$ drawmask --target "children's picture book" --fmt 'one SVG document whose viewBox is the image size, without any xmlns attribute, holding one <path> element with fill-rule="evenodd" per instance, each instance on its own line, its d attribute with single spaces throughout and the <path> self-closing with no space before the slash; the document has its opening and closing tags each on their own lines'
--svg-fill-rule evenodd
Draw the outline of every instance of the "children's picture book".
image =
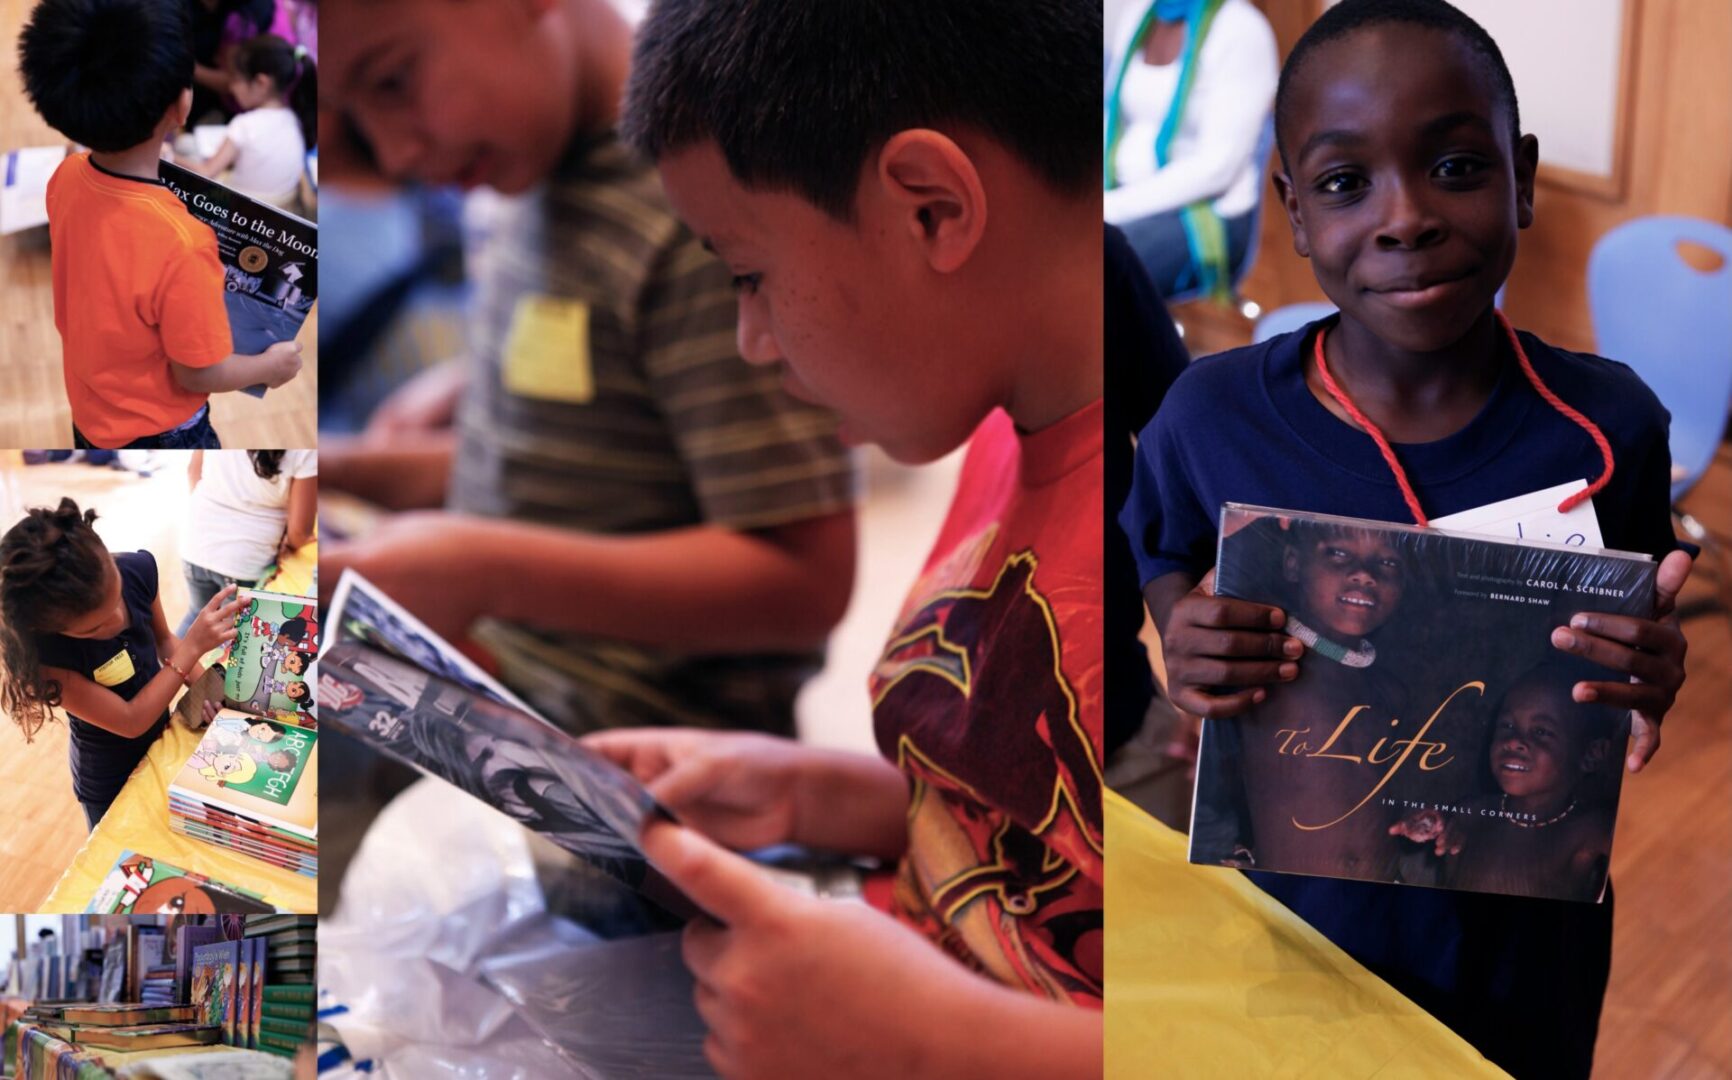
<svg viewBox="0 0 1732 1080">
<path fill-rule="evenodd" d="M 316 727 L 315 703 L 308 671 L 318 652 L 318 616 L 316 599 L 245 589 L 238 595 L 247 604 L 238 618 L 237 636 L 224 651 L 224 701 L 229 707 L 254 716 L 307 727 Z"/>
<path fill-rule="evenodd" d="M 291 724 L 259 719 L 225 709 L 211 722 L 195 750 L 170 786 L 170 796 L 243 816 L 307 839 L 316 838 L 317 732 Z"/>
<path fill-rule="evenodd" d="M 689 916 L 692 906 L 645 859 L 635 840 L 648 815 L 665 812 L 630 774 L 582 747 L 575 738 L 533 713 L 426 627 L 400 619 L 381 629 L 385 613 L 377 590 L 351 571 L 345 573 L 331 607 L 335 630 L 320 655 L 318 693 L 326 722 L 378 751 L 450 783 L 632 887 L 672 917 Z"/>
<path fill-rule="evenodd" d="M 204 922 L 183 921 L 175 930 L 175 963 L 176 967 L 175 980 L 177 1003 L 191 1002 L 191 972 L 193 951 L 199 946 L 221 941 L 223 937 L 221 927 Z"/>
<path fill-rule="evenodd" d="M 277 910 L 257 895 L 239 888 L 219 883 L 148 856 L 125 849 L 104 878 L 86 909 L 91 914 L 207 914 L 221 912 L 273 912 Z"/>
<path fill-rule="evenodd" d="M 164 182 L 194 217 L 213 228 L 225 274 L 225 298 L 235 352 L 243 354 L 260 354 L 272 343 L 294 340 L 314 303 L 317 291 L 318 226 L 269 204 L 256 201 L 214 180 L 164 161 L 159 172 Z M 264 385 L 246 388 L 251 395 L 263 397 Z"/>
<path fill-rule="evenodd" d="M 1629 722 L 1628 711 L 1572 700 L 1575 683 L 1621 677 L 1551 646 L 1550 633 L 1581 611 L 1651 617 L 1656 565 L 1648 556 L 1230 504 L 1222 512 L 1215 586 L 1219 594 L 1276 606 L 1287 614 L 1286 631 L 1306 644 L 1297 680 L 1270 686 L 1266 700 L 1239 717 L 1204 721 L 1191 833 L 1191 862 L 1372 881 L 1593 902 L 1605 891 Z"/>
<path fill-rule="evenodd" d="M 249 1024 L 247 1046 L 258 1047 L 263 1011 L 263 996 L 267 967 L 267 942 L 262 938 L 249 938 L 252 950 L 251 965 L 251 974 L 247 1012 Z"/>
<path fill-rule="evenodd" d="M 197 1023 L 219 1026 L 223 1032 L 223 1041 L 232 1045 L 236 1028 L 238 1004 L 237 995 L 241 957 L 241 945 L 239 941 L 226 940 L 196 947 L 193 954 L 191 996 Z"/>
<path fill-rule="evenodd" d="M 58 146 L 21 148 L 7 152 L 0 160 L 0 235 L 6 235 L 47 224 L 46 191 L 49 180 L 67 156 L 68 148 L 63 144 Z"/>
</svg>

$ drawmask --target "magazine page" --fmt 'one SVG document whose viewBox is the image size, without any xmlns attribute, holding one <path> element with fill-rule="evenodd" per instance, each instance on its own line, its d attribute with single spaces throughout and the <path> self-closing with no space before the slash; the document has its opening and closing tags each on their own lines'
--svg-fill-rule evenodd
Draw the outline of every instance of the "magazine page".
<svg viewBox="0 0 1732 1080">
<path fill-rule="evenodd" d="M 1592 902 L 1604 893 L 1629 723 L 1628 711 L 1572 701 L 1574 683 L 1617 676 L 1552 647 L 1549 634 L 1582 610 L 1650 616 L 1656 564 L 1644 556 L 1459 535 L 1407 526 L 1231 505 L 1223 511 L 1215 586 L 1220 594 L 1277 606 L 1288 614 L 1287 632 L 1307 644 L 1297 680 L 1272 686 L 1266 700 L 1238 718 L 1205 722 L 1194 807 L 1191 861 L 1266 870 Z"/>
<path fill-rule="evenodd" d="M 225 298 L 236 354 L 259 354 L 272 343 L 295 339 L 317 296 L 318 226 L 275 207 L 249 198 L 220 183 L 165 161 L 159 170 L 163 181 L 194 217 L 213 228 L 225 274 Z M 262 398 L 265 386 L 246 387 L 246 392 Z"/>
</svg>

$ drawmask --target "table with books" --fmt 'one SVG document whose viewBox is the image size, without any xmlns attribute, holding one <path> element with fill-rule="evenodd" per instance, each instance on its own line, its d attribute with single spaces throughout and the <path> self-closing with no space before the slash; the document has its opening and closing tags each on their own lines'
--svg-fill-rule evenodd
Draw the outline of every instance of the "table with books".
<svg viewBox="0 0 1732 1080">
<path fill-rule="evenodd" d="M 84 913 L 101 889 L 114 887 L 123 855 L 155 864 L 158 877 L 184 872 L 208 878 L 216 891 L 232 890 L 283 911 L 309 913 L 317 910 L 316 854 L 317 734 L 290 725 L 276 725 L 289 736 L 277 735 L 270 756 L 245 734 L 246 718 L 226 716 L 203 730 L 192 730 L 178 718 L 183 704 L 39 909 L 46 913 Z M 281 808 L 298 816 L 282 825 L 243 824 L 225 832 L 212 823 L 226 812 L 214 806 L 206 808 L 198 791 L 188 798 L 189 760 L 196 754 L 249 765 L 245 778 L 256 786 L 265 784 L 273 769 L 292 763 L 293 802 Z M 318 546 L 314 541 L 289 556 L 263 587 L 266 592 L 305 596 L 313 590 Z M 223 782 L 193 783 L 215 794 L 236 779 L 222 760 L 212 762 Z M 237 754 L 213 755 L 212 735 L 235 740 Z M 287 831 L 298 822 L 312 830 L 309 837 Z M 251 746 L 259 761 L 251 762 L 238 751 Z"/>
</svg>

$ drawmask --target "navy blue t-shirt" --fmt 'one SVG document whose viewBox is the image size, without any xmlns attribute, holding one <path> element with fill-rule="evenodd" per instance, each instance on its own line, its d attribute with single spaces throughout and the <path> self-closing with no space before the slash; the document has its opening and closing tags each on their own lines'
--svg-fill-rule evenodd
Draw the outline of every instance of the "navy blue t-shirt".
<svg viewBox="0 0 1732 1080">
<path fill-rule="evenodd" d="M 38 636 L 36 643 L 41 664 L 77 672 L 100 684 L 113 676 L 98 677 L 98 672 L 109 664 L 111 673 L 131 668 L 131 676 L 106 687 L 130 702 L 160 670 L 161 664 L 153 624 L 153 608 L 158 592 L 158 567 L 152 554 L 142 551 L 113 555 L 120 577 L 122 598 L 130 623 L 116 638 L 83 639 L 54 634 Z M 111 804 L 168 720 L 167 711 L 146 733 L 130 740 L 70 715 L 70 757 L 74 791 L 80 803 Z"/>
<path fill-rule="evenodd" d="M 1251 874 L 1251 878 L 1340 946 L 1517 1076 L 1587 1076 L 1610 959 L 1612 905 L 1528 899 L 1289 875 Z M 1412 524 L 1412 517 L 1372 438 L 1330 413 L 1303 381 L 1319 323 L 1264 343 L 1198 360 L 1179 379 L 1139 441 L 1133 491 L 1119 518 L 1135 550 L 1141 583 L 1179 570 L 1200 578 L 1214 564 L 1220 507 L 1227 501 Z M 1504 344 L 1508 362 L 1485 407 L 1463 430 L 1435 442 L 1395 447 L 1427 515 L 1439 517 L 1600 473 L 1603 460 L 1588 434 L 1539 398 Z M 1593 500 L 1606 546 L 1662 557 L 1676 546 L 1670 519 L 1669 413 L 1628 367 L 1596 356 L 1565 353 L 1524 332 L 1519 337 L 1538 374 L 1557 395 L 1601 427 L 1614 451 L 1614 478 Z"/>
</svg>

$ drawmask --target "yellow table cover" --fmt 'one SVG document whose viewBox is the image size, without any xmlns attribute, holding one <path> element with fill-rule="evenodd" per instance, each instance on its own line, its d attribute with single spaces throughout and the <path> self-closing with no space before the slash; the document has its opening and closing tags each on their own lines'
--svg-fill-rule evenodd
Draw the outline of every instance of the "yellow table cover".
<svg viewBox="0 0 1732 1080">
<path fill-rule="evenodd" d="M 1171 1077 L 1246 1077 L 1324 1080 L 1508 1077 L 1457 1035 L 1415 1005 L 1237 872 L 1188 864 L 1185 837 L 1109 790 L 1105 797 L 1107 848 L 1105 934 L 1105 1075 L 1112 1078 Z"/>
<path fill-rule="evenodd" d="M 130 850 L 263 896 L 268 903 L 289 912 L 311 914 L 317 911 L 317 881 L 230 850 L 174 833 L 169 825 L 168 788 L 203 736 L 173 719 L 147 754 L 40 909 L 44 913 L 79 913 L 85 910 L 101 882 L 124 850 Z M 287 557 L 265 589 L 303 596 L 312 586 L 318 546 L 315 540 Z"/>
</svg>

